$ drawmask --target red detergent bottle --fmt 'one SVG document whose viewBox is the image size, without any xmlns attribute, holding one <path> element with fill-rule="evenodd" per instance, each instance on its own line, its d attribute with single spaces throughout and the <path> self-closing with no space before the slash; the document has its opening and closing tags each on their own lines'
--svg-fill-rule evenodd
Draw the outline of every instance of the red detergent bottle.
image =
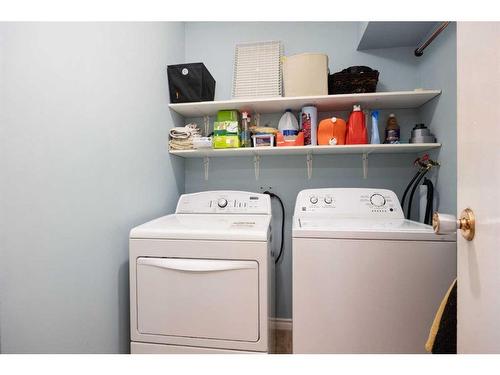
<svg viewBox="0 0 500 375">
<path fill-rule="evenodd" d="M 367 128 L 366 127 L 365 116 L 361 109 L 360 105 L 354 105 L 353 110 L 350 115 L 348 121 L 347 125 L 346 144 L 368 144 Z"/>
</svg>

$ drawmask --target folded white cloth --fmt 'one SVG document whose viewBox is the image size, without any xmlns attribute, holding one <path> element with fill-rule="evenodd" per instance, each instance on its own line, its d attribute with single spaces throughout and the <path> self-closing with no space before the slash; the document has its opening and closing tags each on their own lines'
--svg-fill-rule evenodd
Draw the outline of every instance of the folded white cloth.
<svg viewBox="0 0 500 375">
<path fill-rule="evenodd" d="M 169 145 L 170 149 L 178 150 L 193 149 L 193 136 L 200 136 L 200 130 L 196 124 L 192 123 L 182 127 L 175 127 L 170 130 L 170 138 Z"/>
<path fill-rule="evenodd" d="M 191 149 L 193 148 L 193 144 L 192 139 L 186 139 L 182 140 L 173 140 L 169 141 L 169 145 L 171 149 L 178 150 Z"/>
<path fill-rule="evenodd" d="M 174 139 L 186 139 L 194 135 L 198 135 L 200 134 L 200 130 L 197 125 L 197 124 L 192 123 L 182 127 L 174 127 L 174 128 L 170 130 L 170 137 Z"/>
</svg>

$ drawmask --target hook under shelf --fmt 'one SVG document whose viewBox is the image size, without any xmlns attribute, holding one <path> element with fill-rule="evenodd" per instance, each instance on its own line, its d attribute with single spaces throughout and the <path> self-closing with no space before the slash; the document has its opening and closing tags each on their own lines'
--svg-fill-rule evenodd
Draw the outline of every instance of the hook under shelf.
<svg viewBox="0 0 500 375">
<path fill-rule="evenodd" d="M 260 175 L 260 162 L 261 156 L 257 154 L 255 155 L 254 156 L 254 166 L 255 178 L 258 182 Z"/>
<path fill-rule="evenodd" d="M 362 158 L 363 175 L 363 179 L 367 179 L 368 175 L 368 153 L 363 153 Z"/>
<path fill-rule="evenodd" d="M 204 131 L 204 136 L 208 136 L 208 135 L 210 132 L 210 116 L 206 115 L 204 117 L 203 115 Z"/>
<path fill-rule="evenodd" d="M 208 181 L 209 173 L 209 168 L 210 158 L 207 156 L 206 155 L 203 159 L 204 175 L 204 180 L 207 181 Z"/>
<path fill-rule="evenodd" d="M 306 156 L 307 177 L 309 181 L 312 177 L 313 161 L 313 158 L 312 153 L 308 153 Z"/>
</svg>

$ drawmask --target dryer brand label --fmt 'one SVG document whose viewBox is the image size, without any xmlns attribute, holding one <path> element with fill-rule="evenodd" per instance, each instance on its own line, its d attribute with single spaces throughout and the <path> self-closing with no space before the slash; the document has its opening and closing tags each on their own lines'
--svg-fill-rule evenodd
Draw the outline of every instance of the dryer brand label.
<svg viewBox="0 0 500 375">
<path fill-rule="evenodd" d="M 255 226 L 255 222 L 245 221 L 238 221 L 240 222 L 235 222 L 231 224 L 234 226 L 243 226 L 250 227 Z"/>
</svg>

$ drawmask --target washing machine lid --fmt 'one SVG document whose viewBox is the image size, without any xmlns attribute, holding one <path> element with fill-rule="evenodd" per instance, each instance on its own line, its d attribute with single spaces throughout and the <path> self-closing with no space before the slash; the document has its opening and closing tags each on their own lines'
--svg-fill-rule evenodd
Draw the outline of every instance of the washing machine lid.
<svg viewBox="0 0 500 375">
<path fill-rule="evenodd" d="M 186 240 L 190 239 L 209 240 L 257 241 L 267 241 L 270 233 L 270 227 L 271 215 L 239 215 L 231 214 L 227 215 L 215 214 L 173 214 L 156 219 L 132 229 L 130 233 L 130 238 L 134 239 L 177 239 Z"/>
<path fill-rule="evenodd" d="M 294 218 L 293 237 L 298 238 L 341 238 L 364 239 L 403 240 L 438 241 L 455 241 L 456 237 L 454 234 L 450 235 L 436 235 L 431 226 L 418 222 L 402 219 L 376 219 L 321 217 L 299 217 Z"/>
</svg>

